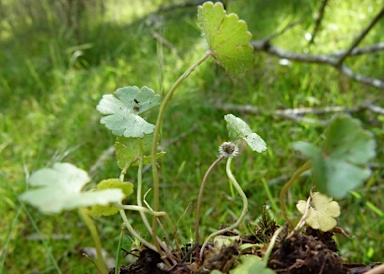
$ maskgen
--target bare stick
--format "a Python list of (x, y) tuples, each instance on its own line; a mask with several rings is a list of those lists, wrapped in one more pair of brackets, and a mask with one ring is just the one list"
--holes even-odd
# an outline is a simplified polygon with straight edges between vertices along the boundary
[(315, 24), (311, 37), (310, 42), (309, 40), (309, 45), (314, 44), (316, 35), (317, 35), (318, 31), (320, 28), (322, 20), (323, 20), (325, 8), (327, 6), (328, 2), (328, 0), (323, 0), (321, 3), (318, 13), (316, 17)]
[(328, 124), (328, 121), (319, 121), (315, 119), (305, 118), (307, 117), (300, 117), (303, 115), (310, 114), (321, 115), (331, 113), (353, 113), (358, 112), (364, 110), (368, 110), (372, 112), (377, 113), (380, 115), (384, 115), (384, 108), (377, 106), (371, 102), (366, 102), (352, 107), (338, 106), (333, 106), (321, 108), (291, 108), (276, 110), (272, 112), (262, 112), (259, 108), (252, 105), (219, 104), (221, 103), (216, 104), (216, 109), (222, 109), (228, 111), (237, 111), (243, 113), (248, 113), (258, 115), (262, 114), (265, 115), (273, 115), (293, 120), (297, 122), (303, 122), (324, 125)]
[(380, 11), (372, 20), (368, 25), (356, 38), (353, 42), (349, 49), (342, 55), (338, 61), (338, 65), (340, 66), (342, 64), (346, 57), (350, 56), (349, 55), (365, 37), (374, 26), (384, 15), (384, 6)]
[[(251, 44), (255, 51), (260, 51), (268, 53), (276, 56), (280, 58), (284, 58), (292, 61), (296, 61), (300, 62), (309, 63), (323, 64), (332, 66), (338, 70), (342, 74), (357, 81), (382, 89), (384, 89), (384, 81), (379, 79), (368, 77), (354, 72), (348, 67), (344, 65), (339, 64), (340, 57), (340, 53), (322, 54), (315, 55), (315, 54), (298, 53), (285, 50), (281, 48), (274, 46), (267, 41), (263, 40), (256, 41), (252, 41)], [(370, 49), (376, 52), (378, 49), (382, 49), (384, 48), (381, 44), (380, 46), (371, 47)], [(369, 53), (366, 49), (363, 53)], [(346, 50), (341, 53), (345, 54)]]

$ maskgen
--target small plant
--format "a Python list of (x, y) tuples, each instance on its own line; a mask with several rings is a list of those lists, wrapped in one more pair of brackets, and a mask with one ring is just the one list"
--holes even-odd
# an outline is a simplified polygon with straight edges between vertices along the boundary
[[(329, 126), (322, 149), (303, 142), (293, 144), (294, 148), (310, 159), (292, 178), (283, 188), (280, 197), (282, 214), (291, 228), (283, 233), (283, 226), (272, 231), (267, 248), (263, 249), (265, 245), (260, 243), (247, 243), (238, 235), (232, 238), (222, 234), (231, 233), (242, 224), (248, 210), (248, 200), (231, 170), (232, 159), (239, 154), (239, 146), (245, 143), (254, 151), (261, 153), (267, 149), (266, 143), (241, 119), (231, 114), (224, 115), (230, 139), (219, 146), (219, 157), (209, 167), (202, 181), (196, 207), (195, 235), (194, 246), (186, 253), (181, 252), (187, 243), (180, 243), (174, 224), (166, 212), (161, 211), (159, 181), (157, 160), (161, 157), (166, 157), (164, 152), (157, 150), (165, 111), (176, 91), (183, 81), (208, 58), (212, 58), (234, 77), (240, 76), (253, 66), (253, 50), (250, 44), (251, 35), (247, 30), (246, 23), (233, 14), (227, 15), (221, 4), (208, 2), (198, 8), (198, 18), (207, 46), (207, 52), (178, 78), (163, 98), (150, 88), (131, 86), (117, 89), (113, 94), (104, 95), (97, 106), (97, 110), (104, 116), (100, 120), (116, 137), (115, 147), (117, 164), (121, 170), (120, 176), (100, 181), (95, 189), (81, 191), (90, 180), (88, 174), (84, 171), (68, 163), (55, 163), (52, 168), (41, 169), (33, 173), (29, 181), (30, 185), (38, 188), (26, 191), (20, 198), (37, 207), (44, 213), (59, 213), (63, 210), (78, 209), (93, 236), (98, 258), (97, 267), (101, 273), (108, 273), (101, 255), (101, 243), (91, 217), (106, 216), (120, 213), (125, 227), (148, 250), (158, 255), (162, 262), (156, 266), (167, 272), (182, 273), (176, 271), (181, 267), (186, 267), (190, 273), (200, 271), (239, 273), (276, 273), (268, 267), (274, 267), (272, 257), (280, 256), (274, 247), (278, 244), (285, 244), (306, 225), (325, 234), (336, 226), (336, 218), (340, 213), (340, 206), (327, 195), (339, 199), (345, 197), (349, 191), (361, 185), (368, 177), (370, 173), (366, 166), (368, 160), (374, 156), (375, 145), (372, 136), (361, 128), (358, 122), (348, 116), (336, 117)], [(210, 173), (223, 159), (227, 159), (226, 174), (232, 186), (241, 198), (243, 203), (241, 214), (234, 224), (214, 232), (201, 243), (200, 238), (200, 211), (204, 189)], [(299, 201), (297, 208), (303, 215), (295, 229), (286, 211), (285, 196), (296, 179), (305, 171), (311, 169), (318, 192), (312, 193), (307, 201)], [(143, 197), (143, 167), (150, 163), (152, 167), (153, 201), (150, 206)], [(126, 211), (139, 211), (143, 224), (152, 236), (152, 240), (144, 239), (131, 225)], [(133, 193), (133, 184), (125, 181), (125, 175), (128, 169), (137, 168), (136, 204), (131, 205), (123, 204), (123, 199)], [(159, 106), (156, 123), (150, 123), (143, 114)], [(223, 265), (213, 263), (218, 253), (227, 257), (230, 262)], [(175, 239), (174, 246), (161, 240), (168, 237), (167, 230), (170, 230)], [(165, 235), (159, 236), (158, 229), (165, 221), (169, 229), (163, 229)], [(195, 265), (185, 266), (187, 260), (193, 261)], [(116, 266), (115, 273), (119, 271)]]

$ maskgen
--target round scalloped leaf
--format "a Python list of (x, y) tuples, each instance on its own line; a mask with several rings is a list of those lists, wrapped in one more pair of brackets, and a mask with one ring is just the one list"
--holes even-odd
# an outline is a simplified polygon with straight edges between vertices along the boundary
[(135, 86), (130, 86), (128, 87), (120, 88), (115, 91), (115, 96), (110, 94), (104, 95), (97, 106), (97, 110), (102, 114), (107, 116), (101, 118), (100, 122), (105, 125), (108, 129), (112, 130), (112, 133), (118, 136), (121, 136), (137, 138), (143, 138), (144, 135), (153, 133), (155, 126), (149, 123), (144, 119), (137, 114), (139, 114), (159, 105), (160, 100), (160, 96), (155, 94), (153, 90), (145, 86), (140, 89)]
[(368, 179), (371, 173), (367, 166), (368, 160), (375, 156), (375, 142), (371, 133), (363, 129), (359, 121), (348, 116), (338, 116), (332, 121), (327, 130), (325, 140), (322, 148), (319, 148), (314, 145), (302, 142), (294, 143), (293, 148), (301, 152), (303, 155), (312, 160), (312, 173), (316, 184), (320, 192), (324, 193), (337, 199), (344, 198), (350, 190), (354, 189), (363, 184), (366, 179)]
[[(321, 231), (326, 232), (332, 230), (337, 224), (335, 218), (340, 215), (340, 208), (339, 204), (330, 197), (324, 195), (319, 192), (312, 193), (312, 200), (311, 204), (309, 208), (308, 214), (305, 220), (306, 224), (316, 230), (320, 229)], [(307, 206), (307, 202), (301, 199), (296, 205), (296, 207), (300, 213), (304, 214), (306, 210)]]
[(218, 2), (214, 4), (211, 2), (205, 2), (203, 5), (198, 7), (198, 19), (205, 38), (207, 42), (209, 50), (214, 58), (233, 76), (240, 76), (252, 67), (253, 63), (253, 47), (249, 44), (252, 37), (251, 32), (248, 32), (246, 23), (242, 20), (240, 20), (236, 14), (232, 13), (227, 15), (222, 4)]
[[(121, 189), (124, 195), (124, 198), (132, 194), (133, 192), (133, 184), (129, 182), (122, 182), (118, 179), (113, 178), (115, 179), (109, 179), (103, 180), (98, 184), (97, 189), (95, 192), (97, 192), (101, 190), (112, 189)], [(107, 216), (113, 215), (117, 213), (120, 209), (109, 205), (94, 205), (89, 211), (89, 213), (92, 217)]]
[(95, 192), (80, 192), (84, 185), (88, 183), (90, 179), (88, 175), (84, 170), (80, 169), (73, 165), (68, 163), (55, 163), (52, 168), (44, 168), (37, 171), (32, 174), (29, 181), (31, 186), (37, 186), (38, 188), (29, 190), (21, 195), (21, 199), (39, 208), (39, 210), (45, 213), (58, 213), (63, 210), (69, 210), (81, 207), (91, 206), (96, 204), (105, 205), (111, 202), (121, 202), (124, 195), (120, 189), (108, 189)]
[(244, 121), (237, 117), (231, 114), (228, 114), (224, 116), (224, 117), (227, 123), (227, 127), (229, 134), (229, 138), (234, 141), (240, 139), (244, 139), (254, 152), (255, 151), (256, 151), (260, 153), (266, 150), (267, 148), (265, 141), (258, 135), (251, 130), (250, 128)]
[[(143, 154), (144, 152), (143, 164), (151, 164), (151, 156), (145, 156), (145, 154), (150, 154), (151, 147), (153, 135), (144, 135), (143, 139), (137, 138), (132, 138), (118, 137), (114, 145), (116, 151), (116, 155), (118, 166), (122, 169), (126, 168), (127, 165), (130, 165), (134, 166), (139, 164), (140, 150), (140, 142), (142, 142)], [(156, 160), (166, 154), (164, 152), (160, 152), (156, 154)]]

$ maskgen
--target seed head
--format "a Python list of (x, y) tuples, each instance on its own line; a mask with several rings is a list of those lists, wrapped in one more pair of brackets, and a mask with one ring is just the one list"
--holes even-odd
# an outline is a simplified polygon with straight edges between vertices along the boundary
[(237, 145), (231, 142), (225, 142), (219, 146), (219, 150), (220, 156), (229, 157), (234, 157), (238, 155), (239, 151), (239, 149)]

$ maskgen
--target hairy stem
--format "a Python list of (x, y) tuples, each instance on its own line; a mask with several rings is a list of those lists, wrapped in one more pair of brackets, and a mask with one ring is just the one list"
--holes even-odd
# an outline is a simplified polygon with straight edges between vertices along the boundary
[(306, 162), (300, 169), (296, 171), (296, 172), (291, 178), (283, 187), (281, 190), (280, 195), (280, 207), (282, 211), (284, 219), (285, 219), (291, 229), (293, 228), (293, 224), (292, 223), (289, 219), (287, 214), (287, 210), (286, 206), (285, 199), (289, 190), (295, 181), (305, 172), (310, 169), (312, 165), (311, 162)]
[(207, 180), (208, 177), (211, 172), (215, 167), (224, 157), (225, 156), (220, 156), (215, 160), (206, 172), (202, 181), (199, 192), (198, 197), (196, 209), (196, 213), (195, 228), (194, 227), (195, 233), (195, 243), (198, 243), (200, 234), (199, 231), (200, 220), (201, 210), (201, 204), (203, 196), (203, 193)]
[(203, 259), (204, 251), (204, 250), (210, 239), (214, 237), (234, 229), (238, 227), (240, 225), (248, 211), (248, 201), (246, 196), (242, 189), (236, 180), (230, 169), (231, 162), (233, 157), (229, 157), (227, 161), (226, 168), (226, 172), (228, 177), (230, 181), (233, 185), (240, 196), (242, 200), (243, 204), (243, 208), (240, 216), (236, 222), (232, 225), (228, 227), (221, 230), (215, 232), (208, 236), (200, 250), (200, 259)]
[(97, 264), (99, 269), (102, 274), (106, 274), (109, 272), (108, 271), (103, 259), (102, 252), (101, 243), (99, 235), (96, 227), (93, 221), (89, 216), (87, 213), (85, 208), (79, 208), (79, 213), (81, 216), (91, 234), (95, 246), (97, 258)]
[[(202, 63), (212, 55), (209, 51), (206, 53), (182, 75), (179, 78), (173, 85), (168, 92), (165, 97), (160, 106), (153, 138), (151, 154), (152, 159), (152, 170), (154, 194), (154, 210), (158, 212), (160, 204), (159, 193), (159, 178), (157, 165), (155, 156), (157, 152), (159, 137), (162, 125), (163, 118), (167, 107), (172, 97), (177, 89), (188, 76)], [(152, 223), (152, 236), (155, 243), (157, 243), (156, 239), (156, 235), (157, 221), (155, 216)], [(160, 247), (156, 244), (157, 250), (160, 251)]]

